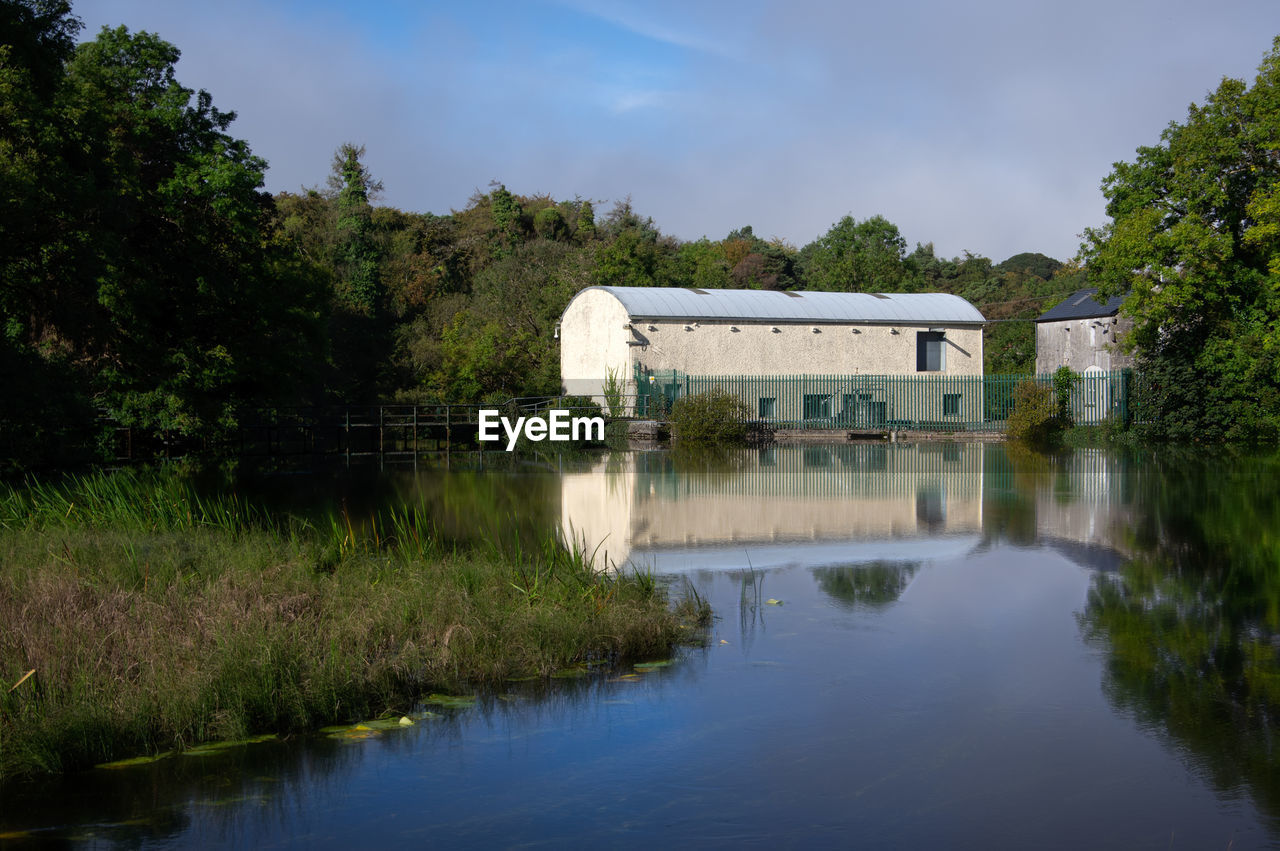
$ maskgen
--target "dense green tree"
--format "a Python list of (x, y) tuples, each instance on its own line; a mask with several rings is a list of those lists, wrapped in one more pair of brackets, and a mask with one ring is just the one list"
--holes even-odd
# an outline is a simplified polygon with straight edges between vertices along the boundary
[(499, 184), (490, 193), (490, 209), (497, 238), (494, 248), (496, 257), (504, 256), (523, 240), (522, 214), (522, 206), (517, 198), (506, 189), (505, 185)]
[(534, 239), (483, 271), (475, 280), (472, 297), (465, 308), (457, 313), (442, 335), (443, 351), (435, 382), (446, 398), (471, 402), (496, 393), (513, 396), (554, 395), (560, 391), (559, 346), (554, 336), (555, 326), (573, 294), (592, 283), (586, 255), (568, 244)]
[(1136, 323), (1128, 342), (1137, 349), (1142, 370), (1188, 384), (1169, 386), (1143, 412), (1153, 436), (1173, 437), (1190, 420), (1202, 425), (1202, 439), (1269, 440), (1280, 434), (1280, 198), (1280, 37), (1251, 87), (1241, 80), (1224, 79), (1201, 105), (1191, 104), (1185, 123), (1170, 123), (1157, 145), (1139, 148), (1134, 163), (1118, 163), (1103, 183), (1110, 223), (1086, 232), (1082, 252), (1090, 278), (1105, 296), (1132, 292), (1123, 309)]
[(587, 242), (596, 237), (596, 229), (593, 204), (588, 200), (584, 200), (580, 204), (576, 221), (575, 235), (580, 242)]
[(335, 153), (328, 181), (333, 209), (332, 260), (332, 294), (329, 336), (331, 372), (327, 380), (330, 392), (342, 401), (373, 402), (380, 396), (392, 349), (392, 336), (382, 273), (384, 249), (374, 233), (372, 200), (382, 191), (382, 184), (373, 177), (364, 162), (365, 147), (351, 143), (342, 143)]
[(616, 203), (598, 232), (600, 239), (595, 251), (596, 283), (608, 286), (660, 286), (677, 285), (678, 267), (675, 242), (664, 238), (650, 217), (642, 217), (633, 210), (630, 198)]
[(705, 238), (681, 244), (677, 251), (676, 266), (678, 278), (689, 286), (704, 289), (723, 289), (732, 287), (730, 273), (731, 267), (724, 243), (711, 241)]
[(368, 317), (377, 317), (383, 308), (383, 290), (380, 272), (380, 254), (372, 235), (372, 212), (371, 201), (382, 189), (382, 183), (374, 179), (363, 161), (365, 146), (343, 142), (334, 155), (329, 185), (335, 196), (336, 225), (334, 252), (336, 297), (344, 309)]
[(205, 435), (234, 423), (238, 407), (302, 387), (316, 338), (313, 281), (293, 264), (270, 235), (271, 198), (260, 191), (265, 164), (226, 132), (235, 115), (217, 110), (208, 94), (181, 87), (174, 75), (178, 49), (151, 34), (110, 28), (71, 52), (66, 42), (78, 27), (65, 3), (3, 3), (4, 22), (16, 33), (5, 47), (3, 111), (21, 120), (6, 124), (0, 170), (5, 186), (2, 294), (7, 346), (20, 359), (36, 352), (48, 368), (60, 362), (74, 368), (86, 393), (124, 422)]
[(897, 227), (882, 216), (877, 215), (860, 222), (847, 215), (836, 223), (820, 238), (802, 249), (799, 257), (807, 289), (852, 292), (898, 292), (908, 280), (905, 260), (906, 244)]
[(1063, 266), (1062, 262), (1040, 253), (1032, 252), (1024, 252), (1012, 256), (998, 265), (1002, 270), (1013, 272), (1020, 271), (1044, 280), (1050, 280)]
[(80, 26), (65, 1), (0, 2), (0, 387), (5, 401), (0, 416), (0, 472), (74, 457), (63, 443), (85, 436), (70, 424), (91, 422), (88, 396), (82, 391), (73, 353), (53, 332), (71, 311), (66, 308), (82, 249), (72, 225), (75, 216), (68, 199), (67, 139), (60, 130), (59, 97), (65, 80), (64, 65), (71, 56)]
[(534, 230), (541, 238), (554, 240), (563, 239), (568, 233), (568, 228), (560, 211), (554, 207), (545, 207), (537, 212), (534, 217)]

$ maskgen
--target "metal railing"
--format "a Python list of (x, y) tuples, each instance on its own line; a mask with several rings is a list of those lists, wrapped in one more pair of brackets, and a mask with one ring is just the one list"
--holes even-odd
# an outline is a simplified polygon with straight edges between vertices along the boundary
[[(669, 411), (678, 399), (719, 389), (739, 398), (746, 408), (746, 419), (775, 428), (868, 430), (1003, 431), (1015, 404), (1015, 389), (1027, 380), (1053, 388), (1053, 375), (938, 376), (934, 375), (686, 375), (675, 372), (637, 372), (637, 416), (659, 416)], [(1099, 424), (1111, 416), (1128, 422), (1132, 414), (1130, 401), (1136, 378), (1131, 371), (1076, 375), (1071, 382), (1070, 407), (1074, 423)]]

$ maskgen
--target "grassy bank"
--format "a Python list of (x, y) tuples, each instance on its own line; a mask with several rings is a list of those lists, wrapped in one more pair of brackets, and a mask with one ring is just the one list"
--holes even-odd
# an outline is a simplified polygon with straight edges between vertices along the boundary
[(424, 692), (550, 671), (584, 661), (632, 659), (667, 654), (689, 631), (689, 621), (706, 612), (674, 611), (651, 576), (600, 574), (585, 557), (549, 540), (535, 552), (443, 552), (425, 519), (409, 509), (356, 523), (341, 513), (321, 523), (273, 518), (231, 497), (201, 501), (178, 480), (117, 473), (78, 479), (61, 485), (0, 491), (0, 779), (64, 771), (124, 757), (263, 732), (286, 732), (388, 712), (406, 712)]

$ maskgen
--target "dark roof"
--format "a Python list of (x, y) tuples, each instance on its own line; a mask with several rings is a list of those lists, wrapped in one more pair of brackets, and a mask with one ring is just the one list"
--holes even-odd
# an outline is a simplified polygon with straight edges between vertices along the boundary
[(1036, 322), (1054, 321), (1089, 318), (1115, 315), (1127, 296), (1117, 296), (1110, 298), (1104, 305), (1094, 298), (1097, 292), (1096, 287), (1076, 291), (1066, 299), (1037, 318)]

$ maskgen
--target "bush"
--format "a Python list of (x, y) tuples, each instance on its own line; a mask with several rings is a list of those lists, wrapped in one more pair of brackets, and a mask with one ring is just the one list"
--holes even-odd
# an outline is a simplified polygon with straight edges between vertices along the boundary
[(1014, 407), (1008, 418), (1007, 432), (1009, 439), (1040, 448), (1046, 448), (1054, 445), (1059, 441), (1063, 428), (1063, 422), (1059, 414), (1059, 400), (1054, 389), (1027, 379), (1016, 386), (1014, 393)]
[(1071, 397), (1076, 382), (1077, 374), (1064, 364), (1053, 374), (1053, 385), (1057, 406), (1057, 416), (1062, 429), (1069, 428), (1074, 422), (1071, 405)]
[(707, 392), (682, 398), (676, 401), (672, 409), (671, 418), (673, 437), (679, 443), (689, 445), (709, 445), (744, 442), (746, 435), (745, 419), (750, 415), (746, 405), (737, 397), (717, 387)]

